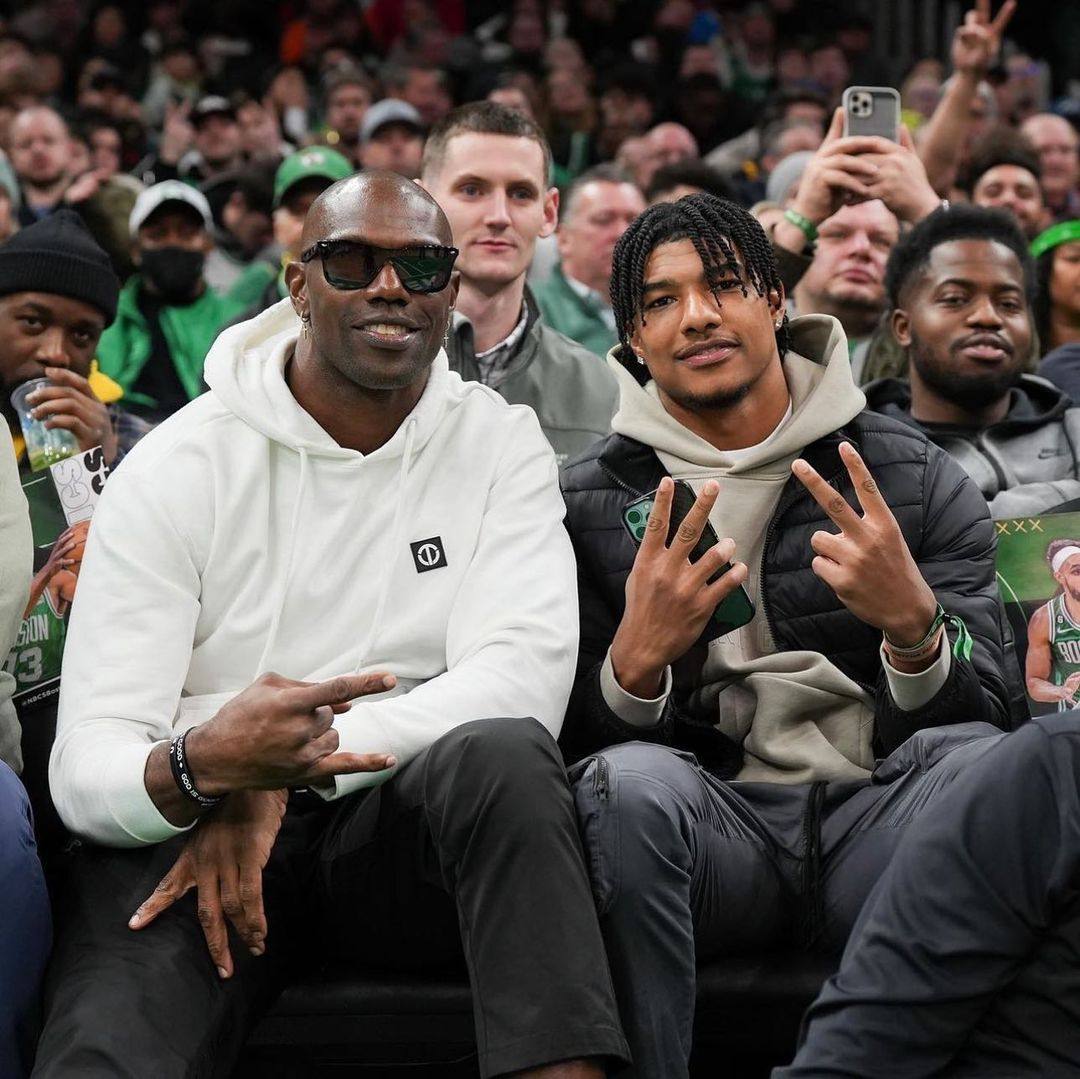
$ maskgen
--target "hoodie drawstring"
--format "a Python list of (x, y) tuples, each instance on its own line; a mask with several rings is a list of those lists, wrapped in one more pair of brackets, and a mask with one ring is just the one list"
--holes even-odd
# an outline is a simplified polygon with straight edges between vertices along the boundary
[(352, 673), (358, 673), (375, 641), (388, 598), (391, 584), (393, 566), (398, 554), (406, 502), (405, 489), (411, 465), (411, 459), (417, 424), (416, 416), (410, 416), (406, 423), (404, 446), (397, 484), (397, 501), (391, 529), (390, 557), (384, 567), (382, 582), (374, 615), (367, 634), (357, 653), (357, 659)]
[(300, 466), (299, 477), (288, 541), (285, 573), (278, 593), (270, 626), (265, 644), (256, 668), (256, 677), (264, 673), (264, 665), (275, 643), (291, 578), (295, 557), (295, 551), (307, 474), (309, 457), (306, 449), (302, 445), (298, 450), (300, 458)]

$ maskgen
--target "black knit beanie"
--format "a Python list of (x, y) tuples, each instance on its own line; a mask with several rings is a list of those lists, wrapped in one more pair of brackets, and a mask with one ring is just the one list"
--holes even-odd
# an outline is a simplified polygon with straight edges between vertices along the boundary
[(0, 296), (21, 292), (39, 292), (60, 295), (86, 302), (104, 313), (108, 325), (115, 316), (120, 285), (108, 256), (92, 236), (77, 213), (69, 209), (61, 209), (16, 233), (0, 246)]

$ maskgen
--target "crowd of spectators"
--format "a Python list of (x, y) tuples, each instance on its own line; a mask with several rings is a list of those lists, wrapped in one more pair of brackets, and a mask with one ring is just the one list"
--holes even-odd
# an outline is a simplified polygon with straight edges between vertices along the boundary
[[(278, 603), (256, 674), (289, 632), (300, 509), (269, 508), (191, 446), (193, 425), (244, 421), (231, 436), (266, 491), (293, 473), (249, 444), (254, 431), (299, 452), (299, 494), (333, 448), (378, 456), (385, 442), (403, 462), (384, 528), (398, 539), (414, 440), (432, 437), (429, 398), (389, 398), (385, 416), (342, 417), (333, 379), (316, 364), (333, 317), (344, 334), (348, 298), (380, 291), (383, 317), (352, 326), (359, 348), (415, 349), (429, 335), (440, 394), (448, 371), (486, 391), (446, 406), (480, 454), (509, 438), (536, 501), (513, 503), (501, 474), (471, 473), (464, 442), (448, 441), (442, 463), (516, 536), (510, 517), (551, 511), (537, 452), (553, 451), (563, 482), (581, 596), (581, 648), (568, 712), (541, 695), (521, 706), (557, 737), (569, 762), (586, 848), (596, 864), (611, 853), (585, 826), (612, 813), (604, 788), (623, 768), (666, 775), (682, 823), (697, 812), (699, 777), (656, 752), (603, 756), (605, 745), (642, 739), (697, 753), (713, 784), (712, 733), (750, 752), (737, 777), (782, 786), (866, 779), (882, 757), (893, 775), (910, 765), (905, 737), (972, 718), (1006, 731), (1018, 722), (1008, 636), (986, 606), (994, 590), (983, 517), (1038, 516), (1080, 499), (1080, 71), (1080, 15), (1064, 4), (1042, 54), (1026, 50), (1024, 2), (979, 0), (927, 55), (890, 56), (864, 5), (793, 0), (511, 0), (369, 0), (152, 0), (147, 4), (38, 0), (0, 16), (0, 403), (12, 440), (0, 473), (0, 647), (12, 649), (0, 672), (0, 868), (27, 881), (21, 921), (0, 912), (0, 1074), (29, 1069), (50, 930), (36, 836), (53, 886), (65, 830), (117, 847), (176, 840), (191, 823), (152, 784), (99, 797), (78, 786), (95, 767), (111, 783), (121, 767), (72, 726), (95, 699), (60, 698), (62, 736), (46, 781), (60, 688), (116, 670), (87, 651), (111, 631), (84, 614), (61, 684), (60, 667), (85, 541), (97, 531), (147, 594), (105, 602), (100, 581), (87, 590), (134, 641), (142, 605), (193, 620), (201, 581), (245, 498), (266, 530)], [(952, 520), (882, 525), (917, 603), (948, 595), (978, 632), (973, 660), (934, 621), (934, 657), (887, 644), (908, 630), (829, 579), (828, 602), (804, 563), (799, 603), (774, 597), (798, 630), (786, 645), (758, 621), (740, 657), (717, 649), (692, 684), (683, 668), (713, 608), (663, 649), (664, 621), (644, 599), (633, 548), (610, 550), (599, 536), (623, 530), (588, 499), (652, 491), (670, 473), (718, 515), (753, 517), (730, 551), (762, 571), (797, 572), (767, 540), (774, 524), (801, 537), (818, 504), (836, 526), (813, 468), (797, 474), (803, 503), (764, 496), (837, 431), (856, 437), (889, 507), (924, 504)], [(695, 956), (676, 940), (704, 918), (696, 897), (650, 892), (660, 871), (633, 883), (643, 906), (604, 912), (600, 921), (625, 1031), (582, 1055), (636, 1058), (641, 1076), (676, 1075), (685, 1064)], [(466, 615), (434, 605), (455, 642), (406, 681), (432, 687), (461, 667), (517, 663), (492, 642), (530, 624), (551, 651), (532, 676), (567, 676), (553, 627), (574, 621), (556, 598), (515, 624), (508, 609), (531, 587), (478, 576), (469, 586), (485, 594)], [(68, 527), (42, 499), (11, 393), (34, 378), (33, 415), (111, 468), (105, 522)], [(161, 681), (138, 706), (244, 688), (232, 665), (262, 624), (227, 601), (169, 671), (152, 627), (132, 650)], [(688, 265), (722, 313), (730, 291), (765, 300), (765, 344), (733, 315), (730, 348), (755, 341), (787, 365), (763, 363), (738, 396), (703, 399), (679, 380), (695, 336), (714, 332)], [(755, 728), (740, 705), (695, 734), (684, 710), (716, 708), (714, 687), (755, 674), (777, 649), (847, 658), (780, 673), (782, 706), (757, 689)], [(846, 135), (845, 87), (894, 84), (900, 99), (896, 137)], [(792, 752), (792, 735), (769, 709), (811, 708), (803, 691), (838, 694), (848, 702)], [(162, 470), (179, 492), (194, 473), (206, 490), (175, 506), (126, 460), (150, 433)], [(422, 519), (412, 548), (417, 572), (457, 563)], [(289, 675), (316, 681), (369, 658), (305, 652), (312, 662)], [(53, 1005), (43, 1053), (63, 1075), (66, 1032)], [(488, 397), (526, 408), (536, 427), (485, 416)], [(566, 581), (559, 538), (533, 602)], [(788, 843), (770, 809), (753, 806), (754, 826), (768, 842)], [(636, 821), (654, 853), (672, 838), (656, 821)], [(362, 601), (391, 623), (401, 614), (379, 589)], [(686, 355), (675, 349), (672, 311), (682, 303)], [(593, 924), (578, 927), (591, 963), (600, 950)], [(190, 513), (172, 550), (163, 521)], [(854, 922), (857, 906), (832, 927), (837, 948)], [(29, 602), (18, 577), (33, 537)], [(856, 484), (864, 463), (832, 448)], [(480, 812), (439, 789), (446, 812)], [(734, 472), (741, 502), (712, 489)], [(163, 786), (186, 773), (164, 754)], [(985, 751), (964, 741), (949, 767)], [(253, 360), (286, 373), (271, 387)], [(418, 753), (399, 741), (362, 752)], [(546, 750), (502, 746), (537, 763)], [(310, 760), (282, 788), (313, 778)], [(519, 715), (502, 685), (491, 698)], [(121, 519), (121, 490), (139, 524)], [(732, 932), (718, 914), (711, 941)], [(783, 935), (774, 919), (757, 940)], [(421, 567), (421, 539), (437, 561)]]

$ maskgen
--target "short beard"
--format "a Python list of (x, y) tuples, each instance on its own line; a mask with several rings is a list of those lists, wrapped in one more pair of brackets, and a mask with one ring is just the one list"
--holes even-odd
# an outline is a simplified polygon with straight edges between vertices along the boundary
[(23, 178), (22, 182), (24, 187), (32, 191), (36, 191), (49, 192), (61, 183), (66, 179), (66, 172), (62, 170), (45, 179), (37, 179)]
[(692, 413), (701, 413), (713, 411), (725, 411), (739, 404), (748, 396), (756, 380), (746, 383), (732, 389), (709, 394), (677, 393), (665, 388), (666, 395), (681, 407)]
[(958, 406), (966, 412), (977, 412), (994, 404), (1007, 394), (1020, 381), (1021, 371), (1017, 368), (1009, 368), (983, 374), (963, 374), (942, 365), (932, 356), (931, 352), (913, 332), (908, 352), (910, 362), (919, 375), (926, 387), (950, 403)]

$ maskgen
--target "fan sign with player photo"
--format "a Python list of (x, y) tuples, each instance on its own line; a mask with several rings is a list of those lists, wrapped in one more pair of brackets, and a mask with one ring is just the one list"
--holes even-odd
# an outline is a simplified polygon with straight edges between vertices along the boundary
[(997, 578), (1014, 637), (1032, 716), (1080, 707), (1080, 513), (1069, 512), (1035, 517), (1002, 519), (995, 522), (998, 546)]
[(4, 660), (4, 667), (16, 680), (14, 698), (17, 709), (39, 704), (58, 694), (67, 617), (74, 595), (92, 513), (109, 472), (100, 446), (52, 464), (47, 470), (25, 472), (23, 490), (29, 505), (34, 547), (34, 571), (28, 603), (14, 645)]

